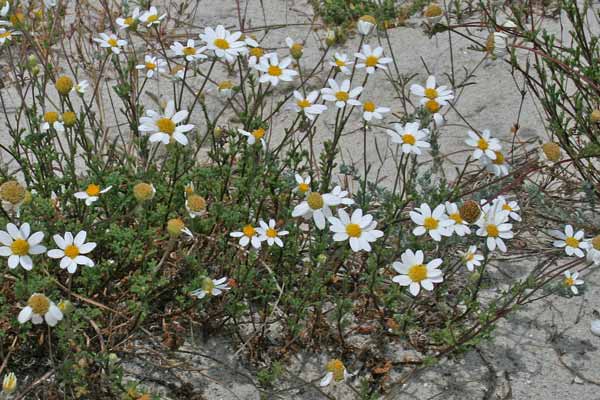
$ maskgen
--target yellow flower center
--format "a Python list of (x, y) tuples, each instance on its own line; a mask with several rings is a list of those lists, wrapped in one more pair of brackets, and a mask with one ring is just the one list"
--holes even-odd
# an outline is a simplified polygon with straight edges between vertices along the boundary
[(376, 108), (376, 104), (370, 101), (366, 101), (363, 106), (364, 111), (369, 112), (374, 112)]
[(310, 208), (314, 210), (316, 210), (320, 209), (324, 206), (324, 202), (322, 197), (321, 194), (315, 192), (311, 192), (307, 197), (307, 202)]
[(145, 66), (148, 70), (152, 70), (156, 69), (157, 65), (154, 63), (150, 62), (146, 62), (145, 65)]
[(427, 267), (423, 264), (418, 264), (411, 266), (409, 270), (408, 271), (408, 276), (411, 280), (413, 282), (420, 282), (426, 279), (427, 277)]
[(310, 188), (309, 184), (305, 183), (299, 183), (297, 189), (298, 187), (298, 191), (300, 191), (302, 193), (306, 193)]
[(263, 128), (259, 128), (253, 131), (252, 130), (252, 135), (253, 135), (255, 139), (259, 140), (263, 138), (265, 134), (265, 130)]
[(58, 92), (62, 95), (66, 95), (70, 92), (73, 87), (73, 81), (70, 77), (66, 76), (60, 76), (56, 81), (55, 86)]
[(174, 132), (176, 128), (176, 124), (169, 118), (164, 117), (157, 120), (156, 124), (160, 132), (166, 133), (170, 135), (172, 135)]
[(415, 136), (409, 133), (404, 133), (406, 134), (402, 135), (402, 140), (404, 144), (415, 145), (416, 141), (416, 140)]
[(456, 212), (458, 213), (455, 213), (449, 214), (449, 218), (455, 221), (456, 224), (463, 224), (464, 221), (460, 215), (460, 213)]
[(336, 66), (340, 67), (344, 67), (346, 66), (346, 62), (342, 60), (338, 59), (336, 59), (335, 62)]
[(498, 237), (499, 235), (499, 230), (496, 224), (488, 224), (486, 227), (486, 231), (488, 236), (491, 237)]
[(220, 38), (216, 38), (213, 43), (216, 47), (220, 49), (225, 50), (230, 48), (229, 42), (227, 40)]
[(254, 227), (248, 224), (249, 225), (244, 226), (242, 230), (242, 231), (245, 236), (250, 237), (254, 236), (256, 232)]
[(345, 367), (342, 361), (338, 359), (333, 359), (327, 363), (326, 368), (327, 371), (333, 374), (334, 379), (337, 383), (344, 380), (345, 371)]
[(297, 104), (299, 107), (304, 109), (305, 108), (311, 106), (311, 104), (307, 99), (297, 100)]
[(108, 44), (112, 47), (116, 47), (118, 46), (118, 42), (117, 39), (113, 38), (109, 38), (107, 41)]
[(565, 243), (570, 247), (577, 248), (579, 247), (580, 241), (573, 237), (568, 237), (565, 239)]
[(25, 188), (16, 181), (12, 180), (3, 183), (0, 187), (0, 199), (10, 202), (12, 204), (18, 204), (24, 200), (26, 193)]
[(150, 23), (154, 22), (158, 20), (158, 15), (155, 14), (153, 15), (148, 16), (147, 21)]
[(80, 253), (80, 252), (77, 246), (73, 244), (66, 246), (65, 250), (64, 251), (65, 256), (66, 256), (72, 259), (76, 258)]
[(438, 228), (439, 222), (438, 220), (432, 217), (427, 217), (424, 220), (424, 222), (423, 226), (428, 230), (433, 230)]
[(280, 76), (282, 73), (282, 69), (278, 66), (274, 65), (270, 65), (268, 69), (268, 74), (272, 76)]
[(368, 67), (373, 67), (377, 65), (379, 60), (379, 58), (373, 55), (369, 55), (371, 56), (366, 57), (365, 64)]
[(86, 194), (87, 192), (88, 196), (98, 196), (100, 193), (100, 186), (95, 184), (90, 184), (86, 189)]
[(506, 202), (504, 205), (503, 203), (502, 209), (506, 211), (513, 211), (512, 207), (510, 207)]
[(265, 233), (267, 237), (272, 238), (278, 237), (277, 236), (277, 230), (276, 230), (272, 228), (268, 228)]
[(219, 90), (228, 90), (233, 88), (233, 82), (232, 82), (229, 80), (224, 80), (226, 81), (219, 82), (218, 87)]
[(249, 50), (250, 54), (255, 57), (258, 58), (262, 57), (264, 55), (264, 51), (262, 48), (258, 47), (254, 47)]
[(574, 279), (572, 277), (568, 277), (564, 279), (564, 281), (565, 285), (569, 287), (574, 285), (575, 283)]
[(497, 165), (501, 165), (504, 163), (505, 159), (504, 155), (500, 152), (499, 151), (495, 151), (496, 158), (493, 161), (493, 163)]
[(205, 199), (201, 196), (196, 194), (191, 194), (187, 199), (187, 205), (190, 210), (194, 212), (198, 212), (204, 210), (206, 207), (206, 203)]
[(50, 124), (52, 124), (58, 121), (59, 117), (58, 113), (53, 111), (49, 111), (44, 114), (44, 121)]
[(424, 16), (429, 18), (434, 17), (440, 16), (443, 12), (441, 7), (439, 5), (435, 4), (431, 4), (425, 9), (424, 14)]
[(11, 31), (8, 31), (0, 33), (0, 38), (4, 39), (12, 37), (11, 36)]
[(477, 143), (477, 147), (482, 150), (487, 150), (489, 146), (488, 142), (484, 139), (482, 138), (480, 138)]
[(600, 252), (600, 235), (597, 235), (591, 240), (592, 246), (595, 250), (599, 250)]
[(27, 304), (32, 310), (34, 314), (40, 315), (44, 315), (48, 312), (50, 305), (50, 301), (45, 295), (41, 294), (33, 294), (29, 299)]
[(28, 242), (26, 240), (22, 239), (18, 239), (14, 240), (10, 247), (11, 247), (11, 250), (14, 255), (23, 256), (28, 254), (30, 246)]
[(190, 56), (195, 55), (197, 51), (196, 48), (192, 47), (185, 47), (182, 49), (182, 53), (186, 56)]
[(62, 117), (64, 122), (65, 122), (65, 125), (69, 126), (73, 126), (75, 123), (77, 119), (77, 115), (73, 112), (71, 111), (67, 111), (65, 112), (64, 112)]
[(432, 113), (435, 113), (440, 110), (441, 106), (439, 103), (432, 99), (425, 103), (425, 108)]
[(209, 278), (204, 278), (201, 285), (204, 292), (206, 292), (207, 295), (212, 295), (212, 292), (215, 287), (213, 280)]
[(149, 200), (153, 197), (155, 192), (153, 186), (150, 184), (142, 182), (140, 182), (134, 186), (133, 191), (135, 198), (139, 201), (145, 201)]
[(438, 93), (436, 89), (434, 88), (426, 88), (424, 92), (425, 96), (426, 97), (430, 99), (434, 99), (438, 97)]
[(3, 393), (10, 394), (14, 392), (16, 388), (17, 383), (17, 379), (14, 373), (8, 373), (3, 380), (2, 391)]
[(135, 21), (133, 17), (128, 17), (124, 20), (124, 24), (128, 26), (129, 26), (133, 25)]
[(351, 223), (346, 226), (346, 232), (350, 237), (354, 237), (356, 238), (361, 236), (362, 231), (361, 227), (357, 224), (353, 223)]
[(465, 261), (473, 261), (474, 259), (474, 254), (470, 252), (468, 253), (464, 256)]
[(335, 93), (335, 96), (338, 101), (342, 101), (344, 102), (348, 100), (349, 99), (349, 95), (348, 92), (343, 91), (339, 91)]

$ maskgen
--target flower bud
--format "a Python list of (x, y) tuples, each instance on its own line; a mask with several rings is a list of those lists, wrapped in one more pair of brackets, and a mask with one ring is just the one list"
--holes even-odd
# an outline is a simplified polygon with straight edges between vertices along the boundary
[(329, 46), (333, 46), (336, 42), (337, 40), (336, 35), (334, 30), (329, 29), (326, 33), (325, 41), (328, 47)]
[(65, 113), (64, 111), (62, 118), (65, 125), (65, 126), (70, 127), (74, 126), (77, 120), (77, 116), (74, 112), (70, 111), (66, 111)]
[(481, 214), (480, 208), (476, 201), (472, 200), (466, 200), (460, 208), (459, 211), (461, 218), (469, 223), (475, 223), (479, 218)]
[(370, 15), (364, 15), (358, 20), (357, 27), (359, 33), (365, 36), (370, 34), (373, 30), (376, 25), (376, 21), (374, 17)]
[(6, 374), (3, 379), (2, 389), (2, 393), (9, 395), (15, 392), (17, 387), (17, 379), (14, 373), (10, 373)]
[(303, 46), (301, 43), (295, 42), (290, 48), (290, 53), (293, 58), (297, 60), (301, 58), (303, 54)]

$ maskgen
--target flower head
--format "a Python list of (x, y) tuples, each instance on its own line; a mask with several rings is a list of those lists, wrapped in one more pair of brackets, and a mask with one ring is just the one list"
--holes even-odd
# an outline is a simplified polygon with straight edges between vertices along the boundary
[(258, 228), (253, 227), (251, 224), (248, 224), (243, 227), (241, 231), (230, 232), (230, 236), (235, 238), (239, 238), (239, 245), (245, 247), (251, 243), (255, 249), (260, 249), (261, 245), (261, 241), (259, 235)]
[(360, 69), (365, 68), (367, 74), (372, 74), (378, 69), (387, 69), (386, 64), (392, 62), (392, 59), (387, 57), (383, 57), (383, 47), (377, 47), (373, 49), (367, 44), (363, 44), (362, 48), (360, 53), (355, 53), (355, 57), (360, 61), (357, 61), (356, 68)]
[(430, 148), (430, 143), (426, 140), (429, 135), (429, 129), (420, 129), (420, 122), (416, 121), (402, 125), (398, 123), (394, 123), (391, 130), (387, 130), (387, 133), (390, 137), (392, 142), (402, 146), (402, 152), (406, 154), (411, 154), (422, 155), (422, 149), (426, 149)]
[(394, 276), (392, 280), (402, 286), (409, 286), (409, 292), (415, 297), (419, 294), (421, 287), (426, 290), (432, 291), (434, 287), (433, 283), (439, 283), (443, 282), (443, 276), (442, 271), (438, 268), (442, 263), (442, 259), (438, 258), (433, 260), (426, 264), (424, 262), (424, 253), (420, 250), (413, 252), (410, 248), (401, 255), (401, 261), (394, 262), (392, 266), (399, 275)]
[(466, 140), (466, 144), (475, 148), (472, 158), (477, 159), (483, 158), (485, 164), (491, 160), (496, 159), (496, 153), (502, 149), (498, 139), (491, 137), (490, 131), (486, 129), (479, 134), (473, 131), (469, 130), (468, 133), (469, 138)]
[(146, 78), (151, 78), (156, 74), (161, 73), (165, 73), (167, 64), (163, 59), (159, 59), (151, 55), (145, 55), (144, 63), (136, 66), (136, 69), (141, 70), (146, 70)]
[(207, 56), (203, 53), (204, 47), (200, 48), (197, 48), (193, 39), (188, 39), (185, 46), (177, 41), (172, 44), (170, 48), (174, 53), (176, 57), (184, 57), (187, 62), (193, 62), (207, 58)]
[(297, 112), (300, 112), (310, 120), (314, 120), (316, 116), (324, 112), (327, 108), (327, 106), (320, 104), (315, 104), (319, 95), (319, 91), (311, 91), (308, 95), (304, 96), (299, 91), (294, 91), (293, 94), (295, 103), (294, 103), (292, 108)]
[(73, 81), (70, 77), (66, 76), (61, 76), (57, 78), (55, 83), (55, 87), (57, 91), (60, 95), (64, 96), (68, 95), (71, 91), (74, 85)]
[(145, 11), (139, 18), (139, 19), (146, 27), (150, 27), (154, 25), (158, 25), (166, 16), (166, 14), (163, 14), (159, 16), (158, 11), (153, 5), (149, 10)]
[(385, 107), (379, 107), (372, 101), (368, 100), (363, 103), (363, 119), (369, 123), (373, 118), (380, 120), (383, 118), (383, 114), (389, 112), (391, 108)]
[(246, 52), (246, 43), (243, 41), (239, 41), (242, 34), (241, 32), (231, 33), (225, 29), (223, 25), (219, 25), (214, 29), (210, 27), (206, 27), (204, 33), (199, 35), (202, 40), (206, 43), (206, 48), (213, 50), (216, 56), (229, 62), (233, 62), (237, 56)]
[(426, 233), (435, 241), (441, 241), (442, 236), (451, 236), (452, 232), (449, 226), (455, 224), (454, 220), (449, 219), (445, 212), (445, 208), (444, 204), (440, 204), (432, 211), (428, 204), (422, 203), (420, 207), (410, 212), (411, 220), (418, 225), (413, 231), (414, 236), (420, 236)]
[(486, 237), (486, 243), (487, 247), (490, 251), (494, 251), (498, 247), (502, 252), (506, 252), (507, 249), (503, 239), (511, 239), (514, 235), (512, 231), (512, 224), (508, 223), (508, 211), (502, 210), (498, 203), (491, 203), (494, 205), (488, 209), (488, 211), (483, 213), (477, 224), (479, 228), (476, 233), (479, 236)]
[(360, 86), (350, 89), (350, 80), (345, 80), (339, 85), (333, 78), (328, 80), (329, 87), (321, 89), (324, 100), (335, 102), (336, 107), (341, 108), (345, 107), (346, 105), (359, 106), (362, 104), (356, 98), (362, 92), (363, 88)]
[(462, 260), (466, 266), (468, 270), (472, 272), (475, 267), (480, 266), (482, 261), (484, 260), (484, 256), (478, 253), (477, 246), (471, 245), (466, 252), (459, 252)]
[(294, 191), (299, 193), (301, 194), (305, 194), (309, 192), (311, 188), (310, 185), (311, 181), (311, 177), (309, 175), (305, 178), (298, 174), (295, 174), (295, 178), (297, 185), (294, 189)]
[(377, 223), (370, 214), (363, 215), (362, 209), (355, 209), (350, 217), (344, 209), (338, 209), (338, 217), (331, 216), (328, 219), (331, 225), (330, 230), (334, 233), (333, 238), (334, 241), (344, 241), (348, 239), (351, 249), (356, 252), (363, 250), (368, 252), (372, 250), (370, 243), (375, 241), (379, 238), (383, 236), (383, 232), (376, 229)]
[(571, 273), (570, 271), (565, 271), (564, 274), (565, 278), (563, 280), (564, 285), (571, 290), (571, 291), (574, 295), (578, 295), (579, 293), (577, 286), (581, 285), (585, 282), (584, 281), (580, 279), (578, 279), (579, 275), (578, 272)]
[(553, 243), (554, 247), (565, 249), (565, 253), (569, 256), (575, 256), (580, 258), (584, 258), (584, 250), (589, 249), (590, 243), (584, 240), (584, 231), (582, 230), (575, 232), (572, 225), (566, 225), (563, 232), (556, 230), (551, 231), (551, 235), (557, 239)]
[(357, 29), (360, 34), (364, 36), (366, 36), (370, 34), (374, 29), (376, 25), (376, 21), (374, 17), (370, 15), (362, 15), (364, 16), (360, 17), (357, 23)]
[(259, 222), (260, 227), (256, 228), (256, 230), (259, 235), (259, 239), (262, 241), (266, 241), (269, 246), (275, 244), (280, 247), (283, 247), (283, 242), (280, 237), (284, 236), (289, 234), (289, 232), (284, 230), (278, 230), (276, 227), (276, 223), (274, 219), (270, 219), (268, 224), (261, 220)]
[(124, 17), (120, 17), (116, 19), (116, 23), (119, 25), (120, 29), (126, 29), (135, 30), (139, 21), (140, 11), (139, 7), (136, 7), (133, 12), (131, 16)]
[(201, 299), (205, 297), (217, 296), (225, 291), (230, 289), (227, 277), (223, 277), (219, 279), (213, 279), (206, 277), (202, 281), (201, 287), (193, 291), (191, 295)]
[(251, 132), (249, 132), (242, 129), (238, 128), (238, 132), (243, 135), (247, 137), (248, 144), (253, 145), (259, 142), (264, 146), (262, 147), (266, 147), (266, 143), (264, 137), (266, 133), (264, 128), (259, 128), (255, 129)]
[(64, 132), (64, 126), (61, 120), (61, 116), (58, 112), (52, 111), (46, 111), (43, 116), (43, 122), (40, 127), (42, 132), (45, 132), (52, 128), (53, 129), (58, 132)]
[(140, 182), (133, 187), (133, 194), (137, 201), (141, 203), (147, 201), (151, 200), (155, 196), (156, 190), (151, 183)]
[(85, 200), (85, 205), (90, 206), (99, 199), (100, 195), (105, 193), (111, 190), (112, 186), (108, 186), (102, 189), (99, 185), (92, 183), (86, 187), (84, 191), (77, 192), (73, 195), (78, 199)]
[(456, 203), (446, 202), (445, 204), (446, 212), (448, 216), (448, 219), (453, 221), (454, 223), (448, 227), (451, 232), (455, 233), (459, 236), (464, 236), (471, 233), (470, 229), (467, 222), (463, 219)]
[(33, 266), (31, 255), (36, 255), (44, 253), (47, 249), (41, 243), (44, 237), (44, 232), (36, 232), (31, 235), (30, 225), (26, 222), (19, 227), (9, 222), (6, 227), (6, 231), (0, 231), (0, 242), (2, 245), (0, 248), (0, 256), (8, 257), (8, 267), (13, 270), (20, 264), (25, 270), (30, 271)]
[(2, 389), (2, 393), (6, 395), (10, 395), (16, 391), (17, 383), (17, 379), (14, 373), (10, 372), (5, 375), (3, 379)]
[(93, 267), (94, 263), (90, 258), (84, 255), (89, 253), (95, 249), (97, 243), (91, 242), (86, 243), (87, 231), (80, 231), (74, 238), (71, 232), (65, 232), (64, 237), (57, 234), (52, 237), (59, 248), (50, 250), (48, 252), (48, 257), (56, 259), (61, 259), (60, 264), (60, 269), (66, 269), (70, 274), (74, 274), (77, 270), (78, 265), (84, 265), (89, 267)]
[(334, 60), (329, 62), (330, 66), (331, 66), (343, 74), (348, 75), (352, 74), (351, 73), (351, 69), (349, 67), (354, 63), (351, 61), (349, 61), (348, 56), (345, 54), (335, 53), (334, 58)]
[(33, 324), (37, 325), (42, 323), (45, 320), (48, 325), (52, 327), (56, 325), (59, 321), (63, 319), (63, 314), (61, 311), (49, 298), (42, 294), (38, 293), (34, 293), (29, 299), (26, 307), (21, 310), (18, 316), (19, 323), (23, 324), (31, 320)]
[(175, 104), (173, 100), (169, 100), (163, 114), (160, 114), (152, 110), (148, 110), (145, 117), (140, 118), (141, 125), (138, 128), (140, 132), (147, 132), (151, 133), (150, 142), (159, 142), (166, 145), (173, 142), (177, 142), (183, 145), (188, 145), (188, 138), (184, 133), (191, 131), (195, 126), (191, 124), (177, 125), (187, 119), (189, 112), (186, 110), (175, 111)]
[(99, 43), (100, 47), (109, 49), (112, 53), (116, 54), (120, 54), (123, 47), (127, 45), (127, 41), (120, 39), (113, 33), (108, 34), (106, 33), (99, 33), (100, 38), (94, 38), (93, 40), (98, 43)]
[(338, 359), (331, 359), (326, 365), (326, 375), (322, 378), (320, 382), (320, 386), (323, 387), (328, 385), (332, 382), (341, 382), (348, 378), (352, 376), (352, 374), (348, 373), (342, 361)]
[(411, 93), (421, 98), (420, 102), (430, 113), (436, 113), (440, 110), (442, 106), (447, 105), (449, 101), (454, 98), (453, 91), (445, 86), (436, 86), (436, 77), (432, 75), (427, 78), (425, 87), (417, 84), (411, 85), (410, 89)]
[(206, 214), (206, 199), (203, 197), (195, 193), (192, 193), (186, 196), (185, 206), (188, 213), (192, 219)]
[(338, 186), (332, 192), (328, 193), (311, 192), (307, 194), (306, 198), (296, 206), (292, 212), (292, 217), (302, 217), (305, 219), (313, 219), (317, 228), (321, 230), (325, 228), (327, 218), (332, 217), (332, 215), (330, 207), (337, 206), (341, 204), (345, 204), (348, 205), (353, 204), (353, 200), (345, 197), (349, 194)]
[(292, 59), (288, 57), (280, 61), (276, 53), (270, 53), (260, 58), (260, 61), (255, 65), (255, 69), (262, 72), (258, 82), (265, 83), (267, 82), (276, 87), (280, 81), (288, 82), (293, 80), (294, 76), (298, 75), (298, 72), (292, 69), (287, 68), (291, 63)]

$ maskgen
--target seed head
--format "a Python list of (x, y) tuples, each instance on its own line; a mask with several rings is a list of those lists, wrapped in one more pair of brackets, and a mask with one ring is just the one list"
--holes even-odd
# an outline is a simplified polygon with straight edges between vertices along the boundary
[(480, 208), (476, 201), (472, 200), (466, 200), (460, 208), (459, 211), (461, 218), (469, 223), (475, 223), (479, 218), (481, 214)]

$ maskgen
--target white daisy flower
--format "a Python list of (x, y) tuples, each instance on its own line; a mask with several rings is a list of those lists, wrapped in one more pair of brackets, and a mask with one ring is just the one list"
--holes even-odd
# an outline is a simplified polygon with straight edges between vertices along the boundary
[(556, 230), (551, 231), (552, 236), (558, 239), (553, 242), (554, 247), (561, 248), (565, 248), (565, 253), (569, 256), (575, 256), (580, 258), (584, 257), (584, 250), (589, 249), (590, 243), (584, 240), (584, 231), (580, 230), (575, 233), (572, 225), (566, 225), (563, 232)]
[(334, 187), (332, 191), (330, 193), (335, 196), (338, 197), (343, 205), (350, 205), (354, 204), (354, 200), (351, 200), (353, 199), (347, 197), (349, 193), (348, 191), (342, 190), (341, 185), (340, 187), (339, 185)]
[(29, 299), (26, 307), (21, 310), (18, 316), (19, 323), (23, 324), (31, 320), (33, 324), (37, 325), (42, 323), (45, 320), (48, 326), (54, 327), (58, 322), (63, 319), (63, 315), (60, 309), (49, 299), (45, 295), (38, 293), (33, 293)]
[(217, 296), (227, 290), (231, 289), (228, 284), (228, 277), (223, 277), (219, 279), (213, 279), (206, 277), (202, 280), (201, 288), (195, 290), (190, 294), (200, 299), (206, 297)]
[(445, 212), (445, 208), (444, 204), (440, 204), (432, 211), (428, 204), (422, 203), (420, 207), (414, 210), (409, 213), (412, 221), (419, 226), (415, 227), (412, 233), (416, 236), (420, 236), (428, 233), (431, 238), (436, 241), (441, 241), (442, 236), (451, 236), (452, 232), (450, 225), (454, 224), (453, 220), (449, 219)]
[(236, 238), (240, 238), (239, 242), (239, 246), (246, 247), (250, 242), (255, 249), (261, 249), (261, 241), (259, 237), (257, 228), (253, 227), (252, 225), (248, 224), (243, 227), (241, 231), (231, 232), (229, 236)]
[(215, 55), (219, 58), (224, 59), (229, 62), (233, 62), (238, 55), (243, 54), (247, 51), (245, 42), (237, 40), (242, 36), (242, 32), (231, 33), (225, 29), (222, 25), (218, 25), (214, 30), (210, 27), (206, 27), (204, 33), (199, 35), (202, 40), (207, 44), (207, 48), (214, 51)]
[(246, 36), (244, 40), (247, 46), (248, 59), (248, 63), (250, 67), (254, 68), (265, 54), (265, 50), (255, 40), (249, 36)]
[(383, 232), (376, 229), (377, 223), (369, 213), (364, 215), (361, 209), (355, 209), (350, 217), (344, 209), (338, 209), (338, 217), (329, 217), (328, 220), (330, 223), (330, 231), (334, 233), (333, 238), (335, 242), (349, 240), (350, 247), (355, 253), (362, 250), (370, 252), (371, 248), (370, 242), (374, 242), (379, 238), (383, 236)]
[(83, 81), (76, 83), (73, 87), (71, 91), (77, 93), (81, 95), (85, 94), (85, 93), (89, 87), (89, 84), (87, 80), (83, 80)]
[(70, 274), (74, 274), (77, 270), (78, 265), (84, 265), (90, 267), (94, 267), (94, 262), (88, 257), (84, 255), (89, 253), (95, 249), (97, 243), (91, 242), (85, 243), (87, 232), (85, 231), (80, 231), (74, 238), (71, 232), (65, 232), (64, 237), (57, 234), (52, 237), (59, 249), (53, 249), (48, 251), (48, 257), (56, 259), (61, 259), (60, 264), (60, 269), (66, 269)]
[(310, 190), (311, 177), (309, 175), (305, 178), (298, 174), (295, 174), (295, 178), (297, 185), (292, 191), (297, 192), (301, 194), (305, 194), (309, 192)]
[(420, 129), (420, 121), (415, 122), (408, 123), (404, 126), (398, 123), (392, 124), (393, 130), (387, 130), (387, 133), (390, 137), (392, 142), (402, 146), (402, 152), (406, 154), (411, 154), (422, 155), (422, 149), (426, 149), (430, 148), (430, 143), (426, 140), (429, 135), (429, 129)]
[(392, 266), (399, 275), (394, 276), (392, 280), (402, 286), (409, 286), (409, 292), (416, 297), (420, 292), (421, 287), (428, 291), (432, 291), (434, 287), (433, 283), (439, 283), (443, 282), (443, 276), (442, 271), (438, 268), (442, 263), (442, 259), (437, 258), (424, 265), (424, 253), (420, 250), (414, 252), (408, 248), (401, 256), (401, 261), (394, 262)]
[(473, 159), (479, 159), (484, 157), (485, 162), (496, 159), (496, 152), (501, 150), (501, 146), (497, 138), (492, 138), (490, 131), (486, 129), (482, 131), (481, 135), (469, 130), (468, 133), (469, 138), (464, 142), (468, 145), (475, 148), (473, 155)]
[(571, 273), (571, 272), (567, 270), (567, 271), (563, 272), (565, 277), (563, 281), (564, 285), (569, 288), (574, 295), (578, 295), (579, 293), (577, 286), (581, 285), (585, 282), (584, 281), (580, 279), (578, 279), (579, 275), (578, 272)]
[(193, 39), (188, 39), (185, 46), (177, 41), (172, 44), (170, 48), (174, 53), (178, 57), (184, 57), (187, 62), (193, 62), (207, 58), (207, 56), (203, 53), (204, 47), (200, 48), (197, 48)]
[(340, 72), (345, 75), (350, 75), (352, 70), (348, 67), (354, 63), (351, 61), (349, 61), (348, 56), (345, 54), (341, 54), (336, 52), (334, 58), (334, 60), (329, 62), (329, 65), (335, 68)]
[(465, 264), (467, 268), (470, 272), (474, 271), (474, 268), (480, 266), (482, 261), (484, 260), (484, 256), (478, 253), (477, 246), (471, 245), (466, 252), (460, 252), (459, 250), (459, 254), (462, 260)]
[(137, 65), (135, 69), (142, 70), (146, 70), (146, 78), (152, 78), (155, 73), (165, 73), (167, 64), (163, 59), (159, 59), (156, 57), (149, 55), (145, 55), (144, 64)]
[(302, 112), (305, 116), (311, 120), (314, 120), (316, 116), (324, 112), (327, 108), (327, 106), (320, 104), (314, 104), (319, 95), (319, 91), (314, 91), (310, 92), (307, 96), (303, 96), (299, 91), (294, 91), (293, 95), (295, 99), (295, 102), (292, 107), (297, 112)]
[(99, 185), (93, 184), (89, 184), (85, 191), (77, 192), (73, 195), (78, 199), (86, 200), (85, 201), (86, 206), (89, 206), (99, 199), (100, 194), (103, 194), (109, 191), (113, 186), (109, 186), (103, 189)]
[(287, 68), (291, 63), (292, 59), (288, 57), (280, 61), (276, 53), (269, 53), (261, 58), (258, 64), (256, 64), (254, 68), (262, 73), (259, 79), (259, 83), (265, 83), (267, 82), (276, 87), (280, 81), (288, 82), (292, 81), (294, 76), (298, 75), (298, 72), (292, 69)]
[(365, 15), (361, 17), (360, 17), (357, 23), (357, 29), (360, 34), (364, 36), (366, 36), (370, 34), (374, 29), (376, 25), (376, 21), (374, 17), (369, 15)]
[(497, 206), (489, 208), (488, 212), (484, 212), (477, 223), (479, 227), (476, 233), (479, 236), (487, 238), (486, 243), (487, 247), (490, 251), (494, 251), (498, 247), (502, 252), (506, 252), (507, 249), (503, 239), (511, 239), (514, 235), (512, 231), (512, 224), (508, 223), (508, 212), (502, 210)]
[(262, 147), (266, 147), (266, 143), (264, 139), (265, 133), (265, 129), (261, 128), (256, 129), (251, 132), (246, 131), (240, 128), (238, 128), (238, 132), (244, 136), (246, 136), (249, 145), (253, 145), (258, 142), (262, 143)]
[(152, 133), (149, 139), (152, 142), (160, 142), (164, 144), (168, 144), (175, 141), (183, 145), (188, 145), (188, 138), (184, 133), (191, 131), (195, 126), (191, 124), (177, 125), (185, 120), (188, 116), (188, 110), (181, 110), (176, 112), (175, 108), (175, 104), (173, 100), (169, 100), (163, 115), (151, 110), (147, 110), (146, 117), (139, 118), (141, 124), (138, 128), (140, 132), (148, 132)]
[[(517, 201), (509, 201), (503, 196), (498, 196), (492, 203), (498, 203), (500, 208), (504, 211), (508, 212), (508, 216), (512, 219), (516, 221), (522, 221), (522, 219), (518, 212), (520, 208)], [(482, 208), (484, 212), (488, 212), (487, 211), (494, 206), (483, 200), (481, 202), (483, 206)]]
[(140, 11), (139, 7), (136, 7), (133, 12), (131, 16), (127, 17), (120, 17), (116, 19), (116, 23), (119, 25), (120, 29), (126, 29), (135, 27), (135, 26), (138, 22), (139, 21)]
[(31, 271), (33, 267), (33, 263), (31, 255), (43, 254), (47, 248), (40, 244), (44, 237), (44, 232), (37, 232), (30, 235), (30, 225), (26, 222), (19, 227), (11, 223), (8, 223), (5, 231), (0, 230), (0, 242), (2, 245), (0, 248), (0, 256), (8, 257), (8, 267), (13, 270), (20, 264), (26, 271)]
[(280, 247), (283, 247), (283, 242), (280, 237), (284, 236), (289, 234), (289, 232), (284, 230), (276, 230), (276, 223), (274, 219), (270, 219), (268, 225), (264, 221), (260, 220), (259, 223), (260, 227), (255, 228), (259, 235), (259, 239), (262, 241), (266, 241), (269, 246), (275, 244)]
[(367, 44), (363, 44), (361, 52), (355, 53), (355, 57), (360, 61), (357, 61), (356, 68), (361, 69), (366, 68), (366, 74), (372, 74), (378, 69), (387, 69), (386, 64), (392, 62), (392, 59), (387, 57), (383, 57), (383, 47), (377, 47), (373, 49)]
[[(3, 379), (2, 387), (2, 391), (1, 393), (5, 395), (10, 397), (10, 395), (16, 391), (17, 385), (17, 380), (16, 375), (12, 372), (10, 372), (5, 375)], [(8, 3), (7, 2), (4, 8), (10, 4)]]
[(441, 86), (436, 86), (436, 80), (435, 76), (431, 75), (427, 79), (425, 87), (420, 85), (416, 84), (411, 85), (410, 89), (411, 93), (421, 98), (421, 104), (425, 104), (427, 100), (436, 100), (437, 102), (445, 105), (450, 100), (454, 98), (452, 90), (443, 85)]
[(326, 374), (321, 380), (319, 384), (322, 387), (328, 386), (332, 381), (336, 383), (341, 382), (353, 376), (353, 374), (348, 373), (342, 361), (338, 359), (332, 359), (327, 363), (326, 368)]
[(486, 157), (482, 157), (481, 160), (485, 165), (486, 169), (497, 177), (501, 177), (509, 175), (509, 166), (503, 153), (499, 151), (495, 151), (495, 158), (490, 161)]
[(159, 16), (158, 11), (156, 7), (152, 6), (149, 10), (145, 11), (139, 18), (142, 23), (147, 27), (151, 27), (151, 26), (160, 24), (162, 20), (166, 17), (166, 13)]
[(206, 208), (206, 200), (201, 196), (197, 194), (192, 192), (193, 193), (186, 194), (185, 207), (191, 219), (205, 215), (207, 213)]
[(8, 41), (12, 40), (13, 36), (19, 34), (19, 32), (15, 31), (8, 30), (4, 28), (0, 28), (0, 45), (4, 45), (6, 41)]
[(454, 222), (453, 224), (448, 226), (449, 231), (456, 233), (459, 236), (464, 236), (470, 234), (471, 232), (467, 222), (463, 220), (460, 214), (459, 209), (456, 203), (446, 202), (445, 205), (447, 215), (450, 220)]
[(344, 80), (340, 86), (333, 78), (328, 80), (329, 87), (321, 89), (324, 100), (335, 102), (336, 107), (341, 108), (345, 107), (347, 105), (359, 106), (362, 104), (356, 98), (362, 92), (363, 88), (359, 86), (350, 90), (350, 80)]
[(43, 117), (43, 121), (40, 127), (42, 132), (46, 132), (51, 128), (58, 132), (64, 132), (64, 123), (60, 120), (61, 116), (57, 112), (53, 111), (49, 111), (44, 113)]
[(372, 101), (365, 101), (363, 104), (363, 119), (369, 123), (373, 118), (380, 120), (383, 118), (383, 114), (392, 111), (387, 107), (379, 107)]
[(343, 192), (339, 186), (334, 189), (339, 195), (335, 195), (334, 192), (323, 194), (316, 192), (310, 192), (307, 196), (305, 200), (296, 205), (292, 213), (292, 217), (302, 217), (307, 220), (312, 218), (317, 228), (321, 230), (325, 228), (327, 218), (332, 217), (332, 215), (330, 207), (336, 206), (342, 204), (352, 204), (354, 201), (341, 195), (348, 192)]
[(100, 38), (94, 38), (93, 40), (98, 43), (99, 43), (100, 47), (109, 49), (112, 53), (116, 54), (120, 54), (123, 47), (127, 45), (127, 41), (118, 38), (115, 34), (111, 33), (110, 34), (104, 33), (100, 33)]

